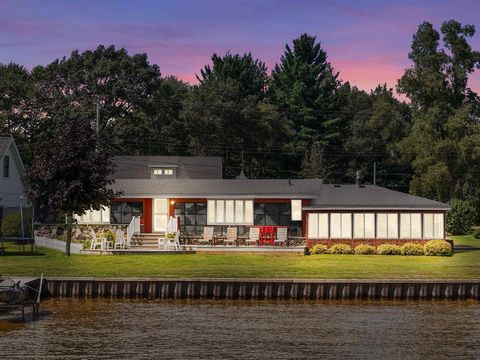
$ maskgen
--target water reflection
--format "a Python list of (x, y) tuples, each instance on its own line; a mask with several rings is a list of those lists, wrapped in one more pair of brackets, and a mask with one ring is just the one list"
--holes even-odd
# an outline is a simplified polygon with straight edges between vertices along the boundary
[(8, 321), (0, 321), (0, 359), (131, 359), (191, 359), (240, 359), (342, 358), (356, 359), (477, 359), (480, 355), (480, 304), (473, 302), (436, 302), (350, 301), (299, 302), (217, 301), (143, 301), (96, 300), (46, 300), (42, 305), (41, 320), (24, 324)]

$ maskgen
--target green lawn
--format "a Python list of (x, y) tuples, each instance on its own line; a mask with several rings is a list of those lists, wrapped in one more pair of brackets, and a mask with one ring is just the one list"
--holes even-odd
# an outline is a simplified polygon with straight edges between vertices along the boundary
[[(242, 278), (297, 278), (336, 279), (365, 278), (417, 278), (473, 278), (480, 279), (480, 250), (458, 253), (451, 257), (425, 257), (340, 255), (318, 255), (312, 256), (290, 255), (238, 255), (202, 254), (168, 255), (127, 255), (115, 256), (73, 255), (69, 258), (58, 252), (47, 249), (41, 249), (42, 255), (35, 256), (19, 255), (15, 253), (17, 247), (9, 247), (6, 255), (0, 257), (0, 274), (12, 276), (28, 276), (43, 273), (47, 276), (85, 276), (108, 277), (169, 277)], [(470, 236), (454, 237), (455, 241), (462, 244), (480, 247), (480, 240), (475, 240)]]

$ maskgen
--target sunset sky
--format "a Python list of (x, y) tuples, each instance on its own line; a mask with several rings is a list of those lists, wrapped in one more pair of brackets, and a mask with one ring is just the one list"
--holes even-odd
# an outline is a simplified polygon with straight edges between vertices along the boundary
[[(181, 0), (169, 1), (149, 0), (121, 1), (117, 0), (51, 1), (0, 0), (0, 63), (16, 62), (30, 68), (38, 64), (45, 65), (57, 58), (69, 55), (72, 50), (93, 49), (100, 44), (124, 47), (131, 53), (146, 52), (151, 63), (158, 64), (163, 75), (175, 75), (191, 83), (195, 82), (195, 75), (203, 65), (209, 63), (212, 53), (224, 54), (228, 50), (233, 53), (252, 52), (254, 56), (266, 62), (270, 70), (278, 62), (286, 44), (304, 32), (315, 35), (327, 52), (331, 63), (340, 74), (340, 78), (366, 90), (384, 82), (393, 88), (406, 67), (410, 66), (408, 54), (413, 34), (421, 22), (430, 21), (438, 27), (443, 21), (453, 18), (463, 23), (476, 25), (478, 33), (470, 42), (475, 48), (480, 50), (480, 0), (445, 1), (441, 0), (394, 1), (272, 0), (257, 1), (245, 0)], [(469, 83), (475, 90), (480, 91), (480, 70)]]

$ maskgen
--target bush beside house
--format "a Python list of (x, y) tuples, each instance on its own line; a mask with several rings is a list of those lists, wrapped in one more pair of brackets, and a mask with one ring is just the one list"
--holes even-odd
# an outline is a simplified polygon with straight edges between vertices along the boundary
[(462, 200), (454, 199), (450, 202), (451, 210), (447, 213), (446, 220), (446, 230), (449, 234), (456, 235), (463, 235), (469, 233), (474, 223), (476, 216), (476, 211), (470, 202)]
[(424, 254), (428, 256), (451, 256), (452, 254), (452, 249), (451, 244), (444, 240), (432, 240), (427, 242), (424, 246)]

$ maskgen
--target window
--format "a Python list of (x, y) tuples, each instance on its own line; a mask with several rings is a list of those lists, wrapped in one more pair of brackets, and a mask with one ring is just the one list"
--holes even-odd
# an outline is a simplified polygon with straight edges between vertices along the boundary
[(152, 171), (154, 176), (156, 177), (171, 176), (174, 174), (174, 170), (173, 169), (165, 168), (166, 169), (160, 168), (154, 168)]
[(419, 239), (422, 237), (421, 230), (421, 213), (400, 213), (400, 238), (405, 239)]
[(110, 222), (113, 224), (129, 224), (133, 216), (142, 216), (143, 212), (143, 202), (116, 202), (112, 204), (110, 211)]
[(382, 239), (394, 239), (398, 238), (398, 213), (377, 213), (377, 238)]
[(291, 200), (291, 220), (294, 221), (301, 221), (302, 219), (302, 201), (300, 200)]
[(321, 239), (325, 239), (329, 238), (329, 218), (328, 213), (308, 213), (308, 238), (316, 239), (315, 238)]
[(85, 214), (81, 216), (75, 215), (75, 219), (76, 219), (78, 223), (92, 223), (96, 224), (105, 223), (107, 224), (110, 223), (110, 208), (108, 207), (103, 207), (99, 210), (88, 210)]
[(9, 156), (5, 155), (3, 159), (3, 176), (5, 177), (9, 177)]
[(180, 231), (190, 234), (202, 234), (204, 225), (207, 225), (207, 203), (194, 203), (190, 202), (186, 203), (177, 202), (175, 203), (174, 214), (179, 218), (180, 222)]
[(375, 213), (354, 213), (354, 238), (363, 239), (375, 239)]
[(207, 219), (209, 225), (234, 224), (242, 224), (253, 225), (253, 200), (208, 200), (207, 205)]
[(330, 213), (330, 238), (337, 239), (346, 239), (352, 237), (352, 213)]
[(423, 213), (423, 237), (426, 239), (444, 239), (444, 217), (442, 213)]

